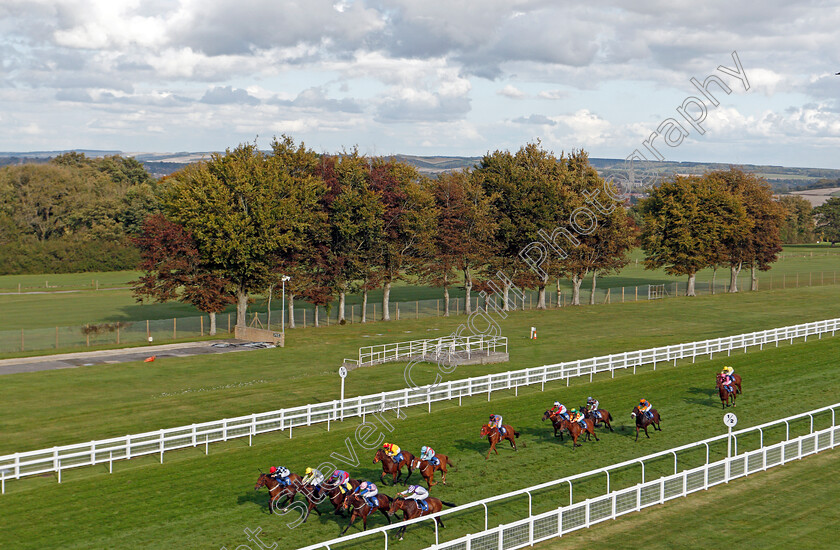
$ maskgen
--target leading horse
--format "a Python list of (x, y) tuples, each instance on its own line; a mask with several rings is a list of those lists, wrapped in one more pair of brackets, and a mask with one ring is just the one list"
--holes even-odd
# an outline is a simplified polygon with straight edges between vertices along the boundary
[(656, 409), (650, 409), (652, 418), (640, 411), (638, 406), (635, 406), (631, 414), (631, 417), (635, 418), (636, 430), (636, 441), (638, 441), (639, 430), (643, 429), (647, 437), (650, 438), (647, 429), (648, 425), (653, 425), (654, 429), (661, 431), (661, 427), (659, 427), (660, 419), (660, 415)]
[(270, 497), (269, 513), (273, 513), (275, 507), (280, 506), (279, 499), (285, 497), (283, 504), (293, 501), (295, 496), (302, 485), (302, 478), (296, 474), (292, 473), (288, 476), (289, 484), (285, 485), (282, 484), (269, 474), (261, 473), (255, 485), (255, 492), (263, 487), (268, 488)]
[(724, 375), (718, 374), (716, 378), (716, 388), (719, 392), (719, 394), (723, 408), (730, 406), (730, 399), (731, 401), (731, 406), (734, 407), (737, 395), (737, 388), (734, 384), (730, 385), (724, 385)]

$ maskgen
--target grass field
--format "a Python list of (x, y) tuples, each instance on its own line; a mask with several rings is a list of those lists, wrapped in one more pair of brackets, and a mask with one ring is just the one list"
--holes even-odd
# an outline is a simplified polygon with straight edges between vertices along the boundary
[(735, 480), (724, 486), (720, 486), (629, 515), (534, 546), (538, 550), (590, 548), (626, 548), (630, 539), (634, 548), (651, 548), (707, 549), (726, 543), (738, 548), (761, 549), (789, 548), (793, 545), (810, 549), (829, 549), (838, 547), (836, 528), (836, 503), (840, 501), (840, 484), (825, 482), (840, 476), (840, 451), (835, 449), (752, 476)]
[[(739, 429), (836, 402), (840, 389), (837, 367), (840, 338), (827, 338), (725, 358), (617, 376), (615, 380), (598, 378), (592, 383), (577, 381), (568, 388), (560, 384), (524, 389), (517, 398), (510, 392), (498, 392), (489, 403), (482, 397), (465, 399), (461, 408), (455, 403), (437, 404), (430, 415), (421, 407), (407, 410), (408, 418), (398, 422), (389, 438), (412, 452), (425, 443), (454, 458), (458, 468), (449, 475), (450, 486), (433, 488), (432, 494), (459, 504), (652, 453), (722, 433), (721, 410), (712, 382), (714, 372), (729, 363), (744, 377), (744, 394), (738, 403)], [(336, 536), (345, 523), (325, 514), (292, 531), (283, 526), (289, 519), (266, 514), (267, 494), (252, 491), (258, 468), (283, 463), (295, 471), (326, 461), (332, 452), (348, 455), (344, 439), (352, 436), (357, 420), (327, 428), (322, 425), (296, 430), (293, 439), (282, 433), (258, 436), (250, 448), (243, 439), (212, 446), (208, 457), (199, 448), (167, 454), (162, 466), (154, 456), (115, 463), (113, 475), (103, 466), (65, 472), (61, 486), (50, 476), (8, 483), (6, 495), (0, 497), (0, 538), (9, 548), (130, 548), (234, 548), (247, 542), (242, 529), (262, 528), (269, 543), (279, 539), (282, 548), (296, 547)], [(557, 397), (569, 405), (578, 405), (589, 395), (596, 395), (616, 419), (617, 431), (572, 452), (570, 441), (559, 443), (540, 419), (542, 411)], [(485, 462), (486, 442), (478, 438), (478, 429), (489, 413), (498, 411), (521, 432), (519, 453), (505, 448)], [(633, 403), (644, 395), (661, 413), (663, 431), (634, 443), (628, 415)], [(446, 539), (482, 528), (483, 513), (464, 512), (447, 519)], [(527, 510), (527, 497), (490, 506), (492, 525), (517, 519)], [(542, 491), (534, 495), (535, 514), (568, 503), (568, 489)], [(370, 460), (371, 453), (360, 450), (358, 466), (347, 468), (357, 478), (377, 479), (380, 471)], [(434, 533), (428, 527), (413, 528), (399, 548), (411, 550), (430, 543)], [(603, 491), (603, 475), (575, 487), (576, 502)], [(638, 482), (638, 468), (611, 476), (614, 490)], [(648, 479), (673, 472), (673, 459), (667, 458), (647, 467)], [(705, 451), (680, 456), (681, 469), (696, 466)], [(809, 421), (791, 423), (791, 436), (807, 433)], [(765, 445), (782, 439), (783, 429), (765, 431)], [(741, 440), (741, 451), (758, 446), (758, 437)], [(725, 454), (725, 443), (711, 448), (712, 458)], [(815, 429), (826, 427), (831, 415), (816, 418)], [(381, 538), (353, 548), (381, 548)], [(381, 517), (371, 521), (372, 527), (385, 524)], [(62, 407), (51, 406), (56, 416), (62, 416)], [(393, 495), (395, 490), (388, 486), (382, 492)]]
[[(287, 348), (224, 355), (160, 360), (153, 363), (130, 363), (11, 375), (0, 377), (0, 454), (22, 451), (152, 430), (339, 398), (339, 380), (336, 374), (343, 358), (357, 355), (358, 346), (450, 334), (463, 319), (436, 318), (370, 326), (356, 325), (290, 333)], [(453, 379), (536, 366), (606, 354), (730, 335), (836, 317), (840, 291), (840, 286), (620, 304), (603, 308), (569, 308), (547, 311), (514, 313), (500, 323), (502, 334), (510, 337), (510, 363), (461, 367), (451, 375)], [(401, 364), (389, 364), (353, 371), (347, 379), (346, 396), (351, 396), (406, 387)], [(432, 382), (434, 371), (430, 366), (412, 373), (418, 383)], [(537, 342), (526, 339), (532, 324), (540, 328)]]
[[(0, 296), (0, 331), (78, 325), (89, 323), (142, 320), (192, 316), (200, 314), (192, 307), (178, 302), (161, 304), (137, 302), (128, 290), (91, 291), (92, 281), (99, 281), (100, 287), (124, 287), (139, 276), (138, 272), (127, 272), (50, 275), (0, 276), (0, 292), (12, 292)], [(781, 287), (783, 276), (790, 275), (786, 283), (788, 287), (795, 285), (794, 273), (802, 274), (798, 283), (803, 286), (809, 284), (808, 273), (815, 274), (809, 283), (818, 284), (822, 273), (823, 282), (833, 283), (836, 272), (840, 271), (840, 250), (820, 245), (790, 245), (784, 251), (785, 257), (775, 264), (770, 272), (759, 274), (759, 280), (768, 287), (772, 275), (774, 288)], [(632, 255), (633, 261), (618, 274), (599, 279), (598, 288), (630, 287), (678, 282), (684, 290), (685, 277), (674, 277), (661, 270), (646, 271), (641, 264), (643, 253), (636, 249)], [(442, 298), (442, 291), (437, 288), (411, 285), (403, 282), (395, 285), (392, 294), (392, 301), (436, 300)], [(79, 289), (87, 291), (76, 293), (15, 294), (19, 282), (23, 289), (45, 290), (43, 286), (46, 281), (62, 289)], [(698, 292), (705, 293), (712, 278), (712, 270), (704, 270), (697, 275)], [(719, 270), (716, 277), (717, 286), (728, 283), (729, 270)], [(265, 311), (265, 299), (257, 296), (252, 311)], [(372, 291), (369, 296), (370, 303), (381, 303), (381, 291)], [(590, 280), (582, 284), (582, 301), (588, 301)], [(348, 306), (361, 304), (361, 295), (348, 296)], [(749, 272), (740, 274), (741, 288), (748, 288)], [(453, 288), (450, 296), (463, 298), (464, 290)], [(275, 296), (272, 306), (276, 310), (281, 307), (279, 297)], [(564, 292), (570, 292), (570, 282), (564, 281), (562, 287)]]

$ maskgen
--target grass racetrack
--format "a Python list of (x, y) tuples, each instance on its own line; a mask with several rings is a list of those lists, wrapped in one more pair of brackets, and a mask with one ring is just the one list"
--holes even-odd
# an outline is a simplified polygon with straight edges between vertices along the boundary
[(826, 549), (837, 548), (837, 513), (834, 505), (840, 501), (840, 484), (826, 481), (840, 477), (840, 450), (834, 449), (745, 478), (679, 499), (585, 529), (533, 546), (539, 550), (582, 548), (626, 548), (630, 539), (634, 548), (652, 548), (707, 549), (719, 545), (723, 540), (737, 548), (758, 549), (791, 548)]
[[(456, 403), (434, 404), (430, 415), (423, 407), (408, 409), (408, 419), (398, 421), (387, 412), (396, 430), (386, 438), (415, 453), (424, 443), (453, 458), (458, 467), (450, 471), (448, 487), (434, 486), (432, 495), (460, 504), (637, 457), (723, 433), (722, 409), (714, 390), (713, 375), (726, 363), (744, 377), (744, 391), (734, 412), (738, 413), (740, 429), (836, 402), (840, 391), (837, 360), (840, 355), (840, 337), (828, 337), (719, 359), (660, 366), (657, 370), (586, 381), (547, 385), (544, 393), (537, 387), (525, 389), (515, 398), (512, 391), (496, 392), (489, 403), (485, 397), (466, 398), (460, 408)], [(208, 457), (201, 448), (166, 454), (162, 466), (154, 456), (114, 464), (113, 475), (103, 466), (65, 472), (61, 486), (50, 476), (7, 483), (7, 494), (0, 498), (0, 538), (8, 548), (221, 548), (234, 548), (247, 542), (243, 529), (261, 528), (267, 544), (279, 539), (281, 548), (292, 548), (335, 537), (347, 523), (326, 513), (291, 531), (284, 525), (293, 518), (267, 515), (268, 493), (253, 491), (258, 469), (283, 463), (296, 472), (323, 462), (334, 452), (348, 456), (345, 438), (352, 438), (358, 420), (334, 425), (329, 433), (324, 425), (295, 430), (293, 440), (284, 433), (257, 436), (251, 448), (244, 439), (211, 446)], [(600, 440), (573, 451), (570, 442), (559, 443), (539, 417), (555, 398), (576, 407), (589, 395), (596, 396), (615, 418), (616, 433), (599, 432)], [(502, 445), (499, 455), (484, 461), (487, 443), (478, 437), (479, 427), (491, 412), (498, 412), (522, 434), (519, 440), (528, 444), (516, 453)], [(662, 413), (662, 431), (634, 443), (628, 414), (639, 397), (646, 397)], [(483, 528), (483, 513), (467, 511), (446, 518), (445, 540)], [(490, 506), (490, 526), (520, 518), (527, 512), (527, 498), (517, 498)], [(568, 504), (568, 488), (541, 491), (534, 495), (534, 514)], [(372, 453), (355, 445), (360, 464), (345, 468), (356, 478), (377, 480), (382, 469), (371, 463)], [(433, 543), (433, 531), (429, 526), (412, 528), (398, 548), (413, 549)], [(603, 476), (575, 486), (575, 502), (603, 491)], [(611, 477), (613, 490), (638, 483), (638, 470), (630, 468)], [(648, 466), (648, 479), (673, 472), (673, 459), (667, 458)], [(680, 455), (680, 468), (697, 466), (703, 455)], [(783, 439), (783, 429), (765, 431), (765, 445)], [(367, 542), (351, 544), (355, 548), (382, 548), (381, 535)], [(791, 437), (808, 432), (809, 421), (792, 423)], [(741, 451), (757, 447), (758, 436), (738, 442)], [(712, 447), (712, 458), (725, 455), (725, 443)], [(815, 429), (826, 427), (829, 415), (815, 418)], [(385, 525), (382, 516), (372, 518), (370, 526)], [(745, 481), (778, 475), (775, 470)], [(397, 491), (388, 485), (381, 492), (392, 495)], [(778, 536), (784, 536), (784, 525), (776, 524)], [(719, 487), (701, 495), (714, 497)], [(672, 504), (691, 503), (690, 497)]]

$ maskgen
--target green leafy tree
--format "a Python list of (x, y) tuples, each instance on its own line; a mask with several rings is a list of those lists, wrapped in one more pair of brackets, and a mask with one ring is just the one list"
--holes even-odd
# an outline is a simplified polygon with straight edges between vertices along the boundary
[(228, 149), (224, 155), (214, 154), (209, 161), (187, 167), (170, 180), (164, 195), (163, 208), (168, 217), (181, 225), (192, 234), (206, 264), (230, 282), (234, 288), (237, 306), (237, 324), (245, 327), (249, 294), (264, 290), (276, 281), (278, 266), (282, 257), (305, 247), (304, 234), (312, 220), (323, 185), (318, 178), (307, 174), (295, 174), (280, 155), (266, 155), (258, 150), (255, 144), (243, 144), (232, 150)]
[(815, 242), (815, 225), (812, 205), (808, 200), (798, 195), (783, 195), (777, 200), (785, 210), (785, 218), (780, 230), (781, 239), (785, 243), (791, 244), (810, 243)]
[(816, 230), (822, 235), (822, 239), (831, 243), (832, 247), (838, 242), (840, 242), (840, 197), (832, 197), (825, 203), (813, 209), (814, 214), (816, 218)]
[(645, 265), (648, 269), (664, 268), (668, 274), (688, 276), (687, 296), (695, 296), (695, 281), (697, 271), (722, 262), (720, 243), (746, 233), (749, 226), (749, 219), (741, 202), (716, 181), (698, 177), (686, 177), (676, 176), (651, 190), (649, 198), (642, 201), (641, 207), (644, 217), (644, 229), (641, 237), (642, 247), (646, 254)]

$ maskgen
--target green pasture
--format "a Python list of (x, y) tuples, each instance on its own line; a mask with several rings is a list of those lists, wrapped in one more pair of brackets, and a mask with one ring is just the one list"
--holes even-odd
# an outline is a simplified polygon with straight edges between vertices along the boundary
[(566, 535), (534, 546), (538, 550), (582, 548), (625, 548), (629, 539), (638, 548), (708, 549), (724, 540), (739, 548), (786, 549), (793, 544), (805, 548), (824, 549), (837, 548), (836, 532), (831, 526), (836, 524), (836, 512), (831, 505), (840, 501), (840, 484), (825, 482), (840, 476), (840, 450), (831, 450), (745, 478), (679, 499)]
[[(0, 454), (148, 431), (339, 398), (338, 368), (345, 357), (356, 357), (360, 346), (449, 335), (465, 317), (409, 320), (386, 324), (335, 326), (314, 330), (290, 332), (287, 348), (134, 363), (94, 366), (0, 376)], [(840, 294), (839, 286), (616, 304), (611, 307), (515, 312), (499, 322), (502, 335), (509, 337), (510, 362), (494, 365), (462, 366), (449, 376), (453, 379), (531, 367), (594, 356), (731, 335), (836, 317)], [(355, 369), (346, 380), (346, 397), (406, 387), (402, 363)], [(431, 383), (436, 372), (431, 366), (413, 368), (412, 377), (418, 383)], [(538, 327), (539, 340), (528, 340), (530, 326)]]
[[(516, 398), (513, 391), (496, 392), (490, 401), (483, 396), (433, 405), (431, 414), (423, 407), (407, 409), (407, 418), (398, 421), (392, 412), (385, 413), (394, 429), (386, 438), (413, 452), (425, 443), (452, 457), (457, 466), (448, 475), (449, 485), (433, 487), (432, 495), (459, 504), (631, 459), (723, 433), (721, 404), (714, 391), (713, 376), (725, 363), (733, 366), (744, 378), (744, 392), (735, 408), (741, 429), (836, 402), (840, 389), (837, 360), (840, 355), (840, 338), (822, 338), (709, 361), (688, 362), (609, 377), (550, 384), (541, 392), (539, 386), (523, 389)], [(248, 542), (243, 530), (261, 528), (263, 542), (278, 541), (281, 548), (294, 548), (335, 537), (347, 522), (326, 512), (291, 531), (285, 524), (297, 518), (295, 511), (283, 517), (267, 514), (268, 493), (253, 491), (258, 469), (283, 463), (296, 472), (329, 460), (331, 452), (350, 457), (347, 442), (352, 440), (358, 419), (343, 423), (295, 429), (293, 439), (285, 432), (256, 436), (250, 448), (246, 438), (213, 445), (205, 457), (203, 448), (168, 453), (160, 465), (156, 456), (114, 463), (114, 474), (107, 473), (107, 465), (66, 471), (60, 486), (53, 475), (10, 482), (0, 500), (0, 538), (8, 548), (234, 548)], [(601, 442), (587, 442), (574, 451), (569, 441), (557, 441), (540, 415), (556, 398), (574, 407), (590, 395), (597, 396), (614, 417), (615, 433), (598, 432)], [(477, 436), (489, 413), (499, 413), (521, 433), (518, 453), (502, 445), (499, 454), (484, 460), (487, 443)], [(635, 442), (628, 412), (640, 397), (648, 398), (662, 415), (662, 431)], [(446, 519), (445, 540), (483, 529), (482, 507), (454, 514)], [(518, 497), (490, 505), (490, 526), (517, 520), (527, 514), (528, 498)], [(568, 485), (535, 492), (532, 510), (537, 514), (569, 503)], [(359, 465), (347, 466), (353, 477), (378, 480), (380, 468), (371, 461), (372, 453), (353, 443)], [(431, 526), (412, 527), (405, 541), (388, 546), (412, 550), (432, 544), (434, 535)], [(575, 503), (596, 495), (604, 490), (603, 474), (574, 485)], [(632, 486), (640, 480), (640, 468), (633, 466), (611, 475), (612, 489)], [(648, 480), (674, 471), (671, 455), (647, 465)], [(336, 545), (332, 548), (382, 549), (382, 535), (364, 541)], [(704, 459), (705, 449), (680, 454), (680, 468), (696, 467)], [(765, 431), (765, 445), (783, 439), (784, 427)], [(791, 423), (791, 436), (808, 433), (809, 420)], [(741, 438), (740, 451), (758, 447), (758, 436)], [(711, 445), (712, 459), (725, 456), (726, 444)], [(815, 429), (825, 428), (830, 421), (830, 413), (815, 418)], [(45, 399), (57, 417), (66, 409)], [(369, 526), (385, 525), (384, 517), (373, 517)], [(392, 496), (397, 490), (389, 486), (381, 491)], [(346, 465), (333, 458), (336, 467)], [(170, 408), (163, 400), (158, 407)]]
[[(130, 290), (118, 290), (139, 276), (139, 272), (127, 272), (0, 276), (0, 298), (0, 331), (81, 325), (91, 323), (161, 319), (200, 315), (194, 307), (179, 303), (138, 303), (132, 296)], [(835, 284), (840, 271), (840, 250), (826, 245), (789, 245), (771, 271), (759, 274), (760, 290), (803, 286)], [(643, 253), (638, 249), (632, 253), (632, 262), (619, 273), (598, 280), (598, 289), (614, 288), (609, 301), (621, 301), (620, 288), (625, 286), (626, 300), (636, 299), (635, 287), (639, 287), (639, 299), (647, 299), (647, 284), (679, 284), (680, 292), (684, 292), (687, 278), (668, 275), (662, 270), (645, 270), (642, 265)], [(410, 281), (396, 283), (390, 296), (393, 301), (405, 302), (442, 299), (442, 289), (415, 285)], [(702, 271), (697, 275), (697, 293), (709, 293), (709, 284), (714, 277), (718, 292), (722, 292), (729, 279), (729, 270), (719, 269), (715, 276), (710, 269)], [(266, 311), (266, 296), (255, 296), (251, 311)], [(749, 289), (749, 272), (744, 270), (739, 277), (739, 289)], [(381, 304), (382, 291), (370, 292), (368, 304)], [(591, 280), (582, 284), (582, 302), (587, 302), (590, 294)], [(279, 310), (282, 306), (278, 288), (272, 302), (272, 310)], [(360, 294), (347, 297), (347, 305), (359, 305), (362, 300)], [(565, 279), (561, 284), (561, 290), (569, 300), (571, 283)], [(452, 288), (451, 298), (464, 298), (464, 289)], [(55, 288), (44, 289), (45, 282), (62, 290), (81, 290), (73, 293), (57, 293)], [(16, 294), (19, 282), (23, 291), (50, 292), (34, 294)], [(100, 287), (113, 289), (96, 291), (90, 290), (97, 280)], [(556, 288), (552, 284), (550, 291), (554, 303)], [(295, 307), (311, 307), (298, 300)], [(601, 303), (605, 295), (597, 294), (597, 302)], [(409, 316), (414, 307), (408, 306)], [(227, 312), (235, 311), (232, 306)]]

